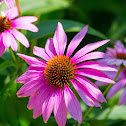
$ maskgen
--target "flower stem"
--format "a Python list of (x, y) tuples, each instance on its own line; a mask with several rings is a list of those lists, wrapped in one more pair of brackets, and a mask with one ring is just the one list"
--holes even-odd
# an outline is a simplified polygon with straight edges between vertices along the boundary
[[(119, 69), (114, 79), (113, 80), (113, 81), (117, 81), (116, 80), (124, 66), (122, 65), (120, 65)], [(90, 107), (85, 114), (82, 119), (82, 123), (88, 115), (94, 107)], [(103, 93), (103, 95), (104, 97), (112, 86), (114, 84), (110, 84)]]
[(19, 0), (15, 0), (18, 11), (19, 15), (20, 18), (21, 15), (21, 11), (20, 7)]
[(13, 60), (14, 63), (17, 64), (17, 61), (15, 56), (14, 53), (10, 47), (9, 46), (9, 51)]

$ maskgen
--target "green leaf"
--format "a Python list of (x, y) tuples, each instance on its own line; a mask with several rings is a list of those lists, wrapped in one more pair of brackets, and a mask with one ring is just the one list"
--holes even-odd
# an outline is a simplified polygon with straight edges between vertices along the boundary
[[(78, 32), (83, 29), (84, 26), (85, 28), (85, 24), (70, 20), (49, 20), (51, 21), (39, 22), (37, 25), (38, 29), (39, 27), (39, 32), (36, 33), (28, 32), (27, 36), (29, 40), (42, 38), (43, 37), (50, 34), (55, 32), (56, 28), (58, 22), (61, 22), (63, 26), (65, 31), (68, 32)], [(89, 26), (88, 31), (87, 33), (101, 38), (104, 39), (106, 39), (106, 36), (98, 31), (94, 29)]]
[[(20, 1), (20, 5), (22, 14), (28, 14), (26, 15), (31, 14), (41, 14), (50, 12), (56, 10), (67, 8), (70, 6), (70, 0), (20, 0), (19, 3)], [(7, 8), (5, 4), (3, 4), (1, 8), (1, 10), (6, 10)]]
[(13, 61), (4, 61), (4, 62), (0, 64), (0, 71), (5, 69), (10, 66), (14, 66), (15, 65), (11, 62)]

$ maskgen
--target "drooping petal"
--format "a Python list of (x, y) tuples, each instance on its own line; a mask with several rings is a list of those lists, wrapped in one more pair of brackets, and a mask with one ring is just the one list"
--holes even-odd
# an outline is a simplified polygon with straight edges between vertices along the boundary
[(14, 7), (14, 4), (15, 0), (5, 0), (6, 5), (10, 8)]
[(13, 51), (17, 51), (18, 45), (16, 40), (14, 36), (10, 33), (9, 36), (11, 38), (9, 38), (11, 45), (11, 47)]
[(108, 60), (107, 64), (110, 65), (115, 65), (116, 61), (117, 60), (119, 59), (113, 58), (112, 58)]
[(28, 71), (24, 73), (16, 80), (16, 82), (21, 83), (25, 83), (29, 81), (34, 80), (38, 78), (40, 78), (44, 76), (43, 73), (45, 71)]
[(17, 93), (17, 97), (25, 97), (29, 96), (34, 93), (38, 88), (39, 90), (39, 86), (40, 87), (46, 83), (45, 79), (41, 78), (43, 79), (40, 79), (32, 80), (28, 82), (20, 88), (18, 92)]
[(77, 35), (73, 38), (68, 46), (66, 54), (66, 56), (70, 57), (71, 55), (80, 43), (86, 34), (86, 33), (88, 29), (88, 25), (86, 25)]
[(106, 100), (103, 95), (101, 91), (99, 90), (97, 86), (92, 83), (92, 82), (85, 78), (80, 76), (74, 76), (74, 78), (78, 81), (86, 88), (88, 92), (90, 92), (91, 95), (97, 100), (103, 103), (104, 102), (106, 102)]
[[(72, 60), (74, 60), (78, 59), (78, 58), (83, 56), (89, 52), (90, 52), (96, 49), (101, 46), (110, 41), (111, 40), (104, 40), (102, 41), (101, 41), (89, 44), (85, 46), (76, 53), (72, 58)], [(74, 45), (73, 44), (73, 46), (74, 46)]]
[(103, 64), (99, 63), (95, 61), (88, 61), (83, 63), (82, 63), (75, 66), (75, 68), (90, 68), (98, 70), (109, 71), (117, 71), (117, 69), (113, 68)]
[(121, 105), (126, 103), (126, 89), (125, 87), (120, 97), (118, 105)]
[(57, 122), (59, 126), (65, 126), (66, 122), (67, 113), (66, 108), (66, 107), (63, 94), (62, 88), (60, 88), (57, 92), (56, 96), (55, 97), (54, 113), (54, 118), (55, 116), (56, 122)]
[(24, 35), (25, 34), (23, 34), (20, 32), (14, 29), (10, 29), (10, 32), (14, 35), (16, 39), (26, 47), (28, 48), (29, 47), (29, 43), (27, 39)]
[(12, 21), (12, 27), (14, 28), (28, 30), (34, 32), (38, 32), (38, 29), (35, 25), (28, 22), (27, 23), (23, 22), (18, 21), (20, 20), (14, 19), (16, 20)]
[(67, 37), (65, 32), (64, 31), (64, 30), (62, 25), (59, 21), (54, 35), (53, 40), (54, 45), (57, 55), (63, 55), (66, 47), (67, 41)]
[(116, 58), (116, 50), (111, 48), (107, 47), (107, 54), (108, 54), (112, 57)]
[(43, 84), (38, 90), (35, 91), (37, 92), (35, 92), (30, 96), (29, 101), (27, 107), (30, 111), (32, 109), (35, 108), (36, 104), (37, 106), (41, 100), (40, 100), (43, 94), (46, 90), (48, 87), (48, 85), (47, 84)]
[(118, 48), (124, 48), (124, 46), (120, 40), (116, 40), (115, 42), (115, 46)]
[(50, 56), (51, 59), (52, 57), (56, 56), (56, 52), (54, 47), (53, 40), (52, 38), (49, 38), (46, 43), (45, 48), (46, 53)]
[(0, 32), (0, 55), (1, 57), (4, 53), (6, 48), (5, 47), (2, 40), (2, 36)]
[(117, 65), (115, 66), (120, 66), (123, 62), (125, 60), (121, 59), (117, 59), (115, 63)]
[(45, 49), (35, 46), (34, 46), (33, 50), (33, 54), (40, 57), (45, 60), (48, 61), (50, 58), (46, 52), (45, 53)]
[(94, 106), (102, 108), (101, 107), (101, 106), (99, 102), (87, 91), (83, 85), (78, 82), (74, 80), (71, 80), (71, 82), (73, 85), (75, 89), (78, 93), (82, 100), (89, 106), (93, 107)]
[(87, 54), (84, 56), (74, 61), (73, 60), (71, 57), (71, 61), (75, 64), (88, 60), (101, 58), (105, 58), (109, 56), (108, 55), (102, 52), (101, 52), (95, 51), (97, 52), (92, 52), (88, 54)]
[(123, 64), (126, 68), (126, 60), (125, 61), (124, 59)]
[(56, 90), (54, 86), (49, 94), (51, 95), (48, 95), (48, 96), (44, 102), (42, 106), (42, 111), (43, 121), (46, 123), (48, 120), (50, 116), (55, 103), (54, 100), (55, 102), (55, 96), (57, 89), (56, 87)]
[(75, 73), (76, 74), (84, 76), (97, 80), (104, 82), (111, 83), (115, 83), (115, 82), (102, 72), (94, 69), (79, 69), (81, 70), (76, 70)]
[(11, 45), (11, 39), (10, 41), (11, 35), (10, 36), (11, 33), (7, 30), (6, 30), (2, 33), (3, 39), (3, 43), (6, 48), (9, 48)]
[(44, 65), (47, 63), (45, 62), (44, 61), (34, 57), (29, 56), (22, 54), (18, 53), (16, 54), (27, 62), (27, 64), (31, 65), (32, 64), (37, 64), (42, 65), (40, 64)]
[(6, 16), (7, 16), (9, 20), (13, 20), (15, 18), (19, 16), (17, 7), (14, 7), (4, 12)]
[(64, 87), (64, 93), (65, 103), (68, 111), (74, 120), (78, 121), (80, 124), (82, 121), (82, 112), (81, 107), (76, 97), (67, 85)]
[(120, 90), (126, 85), (126, 79), (125, 78), (121, 80), (114, 85), (112, 87), (109, 91), (107, 95), (107, 97), (108, 99), (112, 97)]

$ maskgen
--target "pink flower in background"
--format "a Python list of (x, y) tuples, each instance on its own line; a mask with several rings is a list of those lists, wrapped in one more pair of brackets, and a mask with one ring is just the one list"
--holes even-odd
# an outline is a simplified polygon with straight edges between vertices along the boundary
[(0, 6), (3, 2), (4, 1), (5, 1), (6, 5), (10, 8), (14, 7), (14, 4), (15, 0), (4, 0), (0, 0)]
[[(102, 63), (106, 65), (109, 65), (114, 68), (119, 69), (119, 67), (122, 63), (124, 66), (124, 67), (120, 73), (116, 81), (117, 83), (113, 85), (109, 91), (108, 90), (107, 97), (108, 99), (112, 97), (117, 94), (120, 90), (124, 88), (124, 89), (120, 97), (119, 102), (118, 104), (121, 105), (126, 103), (126, 66), (125, 68), (126, 64), (126, 49), (122, 43), (118, 40), (115, 42), (115, 46), (112, 50), (112, 48), (107, 48), (107, 52), (105, 52), (109, 55), (108, 57), (110, 58), (101, 59), (97, 61), (100, 63)], [(104, 73), (110, 77), (112, 79), (114, 79), (115, 75), (116, 77), (116, 72), (114, 71), (104, 71)], [(97, 81), (96, 84), (98, 86), (107, 85), (108, 83)]]
[(17, 97), (25, 97), (30, 96), (28, 104), (28, 109), (34, 109), (33, 118), (37, 118), (38, 116), (42, 115), (45, 123), (46, 123), (51, 114), (53, 109), (55, 119), (60, 126), (64, 126), (66, 122), (67, 113), (67, 109), (74, 120), (78, 121), (80, 124), (82, 121), (82, 112), (81, 107), (76, 97), (70, 88), (73, 86), (79, 95), (82, 99), (88, 106), (92, 106), (101, 107), (100, 102), (106, 102), (106, 101), (100, 90), (89, 80), (84, 77), (88, 77), (97, 80), (101, 80), (108, 83), (115, 83), (110, 78), (98, 70), (116, 71), (116, 69), (101, 64), (94, 61), (86, 61), (88, 60), (106, 57), (106, 54), (99, 52), (90, 52), (92, 51), (108, 42), (109, 40), (100, 41), (95, 43), (88, 44), (78, 51), (73, 57), (71, 56), (74, 51), (82, 40), (87, 32), (88, 26), (85, 26), (71, 41), (66, 51), (66, 55), (64, 54), (66, 49), (67, 41), (67, 37), (64, 31), (61, 23), (58, 23), (55, 33), (53, 38), (49, 38), (44, 48), (46, 49), (35, 46), (33, 50), (33, 53), (43, 59), (43, 60), (22, 54), (17, 54), (22, 58), (30, 65), (27, 69), (27, 71), (17, 79), (17, 83), (24, 83), (17, 93)]
[(126, 67), (126, 49), (122, 43), (118, 40), (115, 42), (115, 44), (114, 48), (109, 48), (108, 46), (107, 51), (106, 53), (110, 56), (105, 59), (103, 59), (103, 63), (104, 61), (108, 63), (106, 64), (119, 66), (122, 64)]
[(28, 48), (29, 47), (29, 43), (26, 37), (20, 32), (13, 28), (21, 29), (30, 30), (28, 31), (37, 32), (38, 30), (38, 28), (33, 24), (31, 23), (37, 21), (37, 17), (31, 16), (25, 16), (17, 18), (16, 18), (18, 15), (18, 11), (16, 7), (14, 7), (4, 12), (2, 12), (2, 16), (0, 16), (0, 57), (5, 51), (5, 49), (10, 47), (11, 45), (11, 49), (12, 47), (13, 51), (17, 51), (17, 47), (18, 45), (16, 39), (26, 47)]

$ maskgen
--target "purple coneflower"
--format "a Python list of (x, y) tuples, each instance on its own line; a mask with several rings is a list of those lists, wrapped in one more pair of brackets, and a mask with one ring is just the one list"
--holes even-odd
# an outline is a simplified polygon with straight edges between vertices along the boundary
[(26, 37), (20, 32), (13, 28), (22, 29), (29, 30), (33, 32), (37, 32), (38, 30), (38, 28), (33, 24), (31, 23), (34, 22), (37, 20), (37, 17), (31, 16), (25, 16), (17, 18), (15, 17), (18, 17), (18, 12), (17, 7), (14, 7), (4, 12), (2, 12), (2, 16), (0, 16), (0, 57), (5, 51), (5, 49), (10, 47), (11, 45), (11, 49), (12, 47), (13, 51), (17, 51), (17, 43), (16, 39), (26, 47), (28, 48), (29, 47), (29, 43)]
[(56, 31), (53, 38), (48, 39), (44, 49), (39, 47), (34, 46), (33, 53), (37, 56), (45, 60), (43, 60), (21, 54), (17, 54), (22, 58), (30, 65), (25, 73), (18, 78), (17, 82), (24, 84), (17, 93), (17, 97), (25, 97), (30, 96), (28, 104), (28, 109), (34, 109), (33, 118), (37, 118), (38, 116), (42, 115), (45, 123), (46, 123), (51, 114), (53, 109), (54, 116), (59, 126), (64, 126), (66, 122), (67, 113), (67, 109), (74, 120), (77, 120), (80, 124), (82, 121), (82, 112), (81, 107), (76, 97), (70, 88), (74, 87), (77, 92), (82, 99), (88, 106), (92, 106), (101, 107), (100, 102), (106, 102), (106, 101), (100, 90), (89, 80), (84, 77), (88, 77), (97, 80), (101, 80), (108, 83), (115, 83), (110, 78), (103, 73), (98, 70), (102, 70), (115, 71), (115, 69), (101, 64), (94, 61), (86, 61), (92, 59), (102, 58), (106, 56), (106, 54), (99, 52), (90, 52), (92, 51), (108, 42), (109, 40), (100, 41), (95, 43), (89, 44), (85, 46), (81, 49), (72, 57), (71, 56), (72, 54), (86, 34), (88, 26), (85, 26), (71, 41), (66, 51), (66, 55), (64, 54), (67, 43), (67, 37), (64, 31), (61, 23), (58, 23)]
[(107, 51), (106, 53), (110, 56), (102, 60), (105, 62), (107, 62), (107, 64), (112, 65), (120, 66), (122, 63), (126, 68), (126, 49), (122, 43), (118, 40), (115, 42), (115, 44), (114, 48), (109, 48), (108, 46)]
[[(126, 103), (126, 49), (122, 43), (118, 40), (115, 43), (115, 47), (113, 48), (107, 48), (107, 52), (106, 52), (109, 56), (107, 58), (98, 60), (98, 62), (102, 63), (106, 65), (109, 65), (114, 68), (119, 69), (120, 64), (121, 65), (124, 65), (124, 67), (120, 73), (117, 79), (116, 80), (117, 83), (113, 85), (110, 89), (107, 94), (107, 97), (108, 99), (112, 97), (117, 94), (120, 90), (124, 88), (124, 89), (120, 97), (119, 102), (118, 104), (121, 105)], [(112, 79), (114, 79), (115, 75), (116, 77), (116, 72), (112, 71), (104, 71), (104, 73), (110, 77)], [(96, 84), (98, 86), (107, 85), (108, 83), (97, 81)]]
[(0, 6), (3, 2), (4, 1), (5, 1), (6, 5), (10, 8), (12, 8), (14, 5), (15, 0), (4, 0), (0, 0)]

